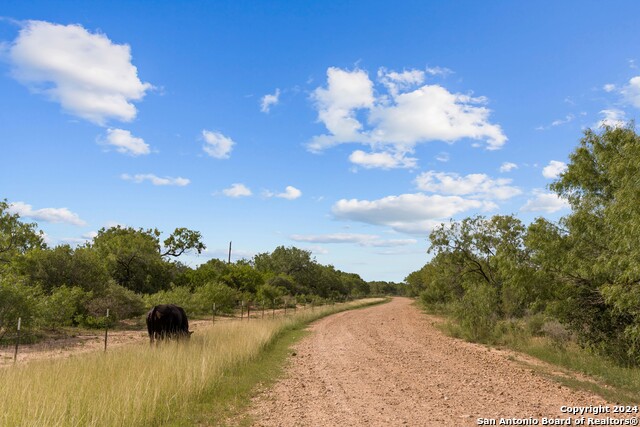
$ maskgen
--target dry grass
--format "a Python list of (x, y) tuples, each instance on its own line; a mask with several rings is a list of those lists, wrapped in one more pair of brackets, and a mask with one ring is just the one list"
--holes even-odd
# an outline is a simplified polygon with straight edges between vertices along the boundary
[[(105, 353), (97, 353), (61, 360), (39, 361), (0, 369), (0, 426), (113, 426), (162, 425), (174, 415), (188, 408), (189, 402), (199, 399), (220, 381), (227, 371), (253, 359), (283, 331), (347, 307), (337, 305), (304, 311), (285, 318), (220, 323), (192, 337), (189, 343), (167, 342), (155, 348), (144, 345), (131, 345)], [(364, 300), (350, 305), (364, 305), (371, 302)]]

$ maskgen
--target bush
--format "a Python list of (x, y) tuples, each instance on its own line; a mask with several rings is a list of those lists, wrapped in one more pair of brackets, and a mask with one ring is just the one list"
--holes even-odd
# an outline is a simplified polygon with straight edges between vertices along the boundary
[(498, 308), (497, 293), (495, 289), (485, 284), (472, 286), (469, 288), (458, 305), (456, 313), (461, 325), (463, 333), (469, 339), (473, 341), (484, 341), (491, 337), (498, 319)]
[(183, 308), (188, 314), (198, 310), (197, 304), (195, 302), (194, 297), (187, 287), (182, 287), (174, 286), (169, 290), (165, 290), (149, 295), (145, 295), (143, 298), (146, 308), (149, 309), (157, 305), (166, 304), (174, 304)]
[(563, 350), (565, 349), (571, 337), (571, 333), (559, 322), (555, 320), (551, 320), (544, 323), (542, 330), (545, 336), (549, 338), (553, 346), (558, 349)]
[(86, 316), (77, 318), (86, 326), (91, 327), (97, 324), (97, 319), (104, 317), (109, 308), (111, 321), (126, 319), (141, 315), (145, 312), (145, 306), (142, 297), (134, 292), (115, 283), (116, 282), (110, 281), (106, 288), (105, 293), (98, 297), (88, 300), (85, 305), (86, 311)]
[(40, 326), (52, 328), (63, 326), (72, 326), (77, 319), (80, 319), (79, 315), (85, 314), (86, 310), (84, 305), (92, 296), (92, 292), (87, 292), (79, 287), (72, 287), (62, 286), (55, 289), (51, 295), (43, 297), (39, 305), (39, 317), (38, 322)]
[(37, 313), (38, 305), (38, 299), (41, 294), (40, 288), (25, 285), (24, 281), (20, 278), (10, 275), (6, 276), (0, 276), (0, 336), (7, 330), (15, 330), (17, 326), (18, 318), (22, 318), (22, 326), (29, 327)]
[(197, 312), (202, 314), (207, 313), (211, 313), (213, 304), (216, 303), (216, 312), (228, 313), (232, 312), (235, 306), (237, 296), (237, 291), (224, 284), (210, 282), (202, 286), (198, 287), (193, 295), (194, 307)]

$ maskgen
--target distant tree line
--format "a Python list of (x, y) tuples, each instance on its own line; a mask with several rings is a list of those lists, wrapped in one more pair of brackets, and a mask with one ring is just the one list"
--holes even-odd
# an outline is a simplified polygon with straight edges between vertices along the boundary
[(434, 256), (423, 268), (410, 274), (406, 279), (408, 293), (417, 296), (429, 307), (443, 309), (456, 315), (468, 338), (488, 342), (502, 328), (513, 326), (520, 319), (527, 319), (534, 332), (543, 333), (545, 325), (553, 323), (567, 331), (582, 345), (626, 365), (640, 365), (640, 140), (632, 123), (623, 128), (606, 127), (600, 132), (586, 131), (579, 145), (571, 155), (567, 169), (549, 188), (570, 203), (573, 212), (555, 223), (540, 217), (527, 226), (513, 215), (486, 217), (477, 216), (437, 227), (430, 235), (430, 252)]
[(47, 328), (76, 325), (101, 327), (107, 308), (112, 319), (125, 319), (141, 315), (151, 306), (161, 303), (175, 303), (181, 305), (191, 314), (211, 313), (214, 302), (218, 312), (231, 311), (240, 300), (271, 306), (296, 298), (299, 303), (311, 303), (372, 295), (397, 293), (398, 285), (385, 282), (366, 282), (359, 275), (338, 270), (332, 266), (319, 264), (308, 251), (292, 247), (279, 246), (272, 252), (259, 253), (251, 259), (228, 263), (214, 258), (192, 269), (176, 258), (189, 251), (200, 253), (205, 249), (200, 232), (180, 227), (163, 240), (159, 230), (117, 226), (101, 229), (91, 241), (77, 247), (65, 244), (48, 248), (36, 224), (23, 222), (17, 214), (9, 212), (9, 201), (0, 201), (0, 339), (4, 331), (14, 328), (19, 316), (26, 327)]

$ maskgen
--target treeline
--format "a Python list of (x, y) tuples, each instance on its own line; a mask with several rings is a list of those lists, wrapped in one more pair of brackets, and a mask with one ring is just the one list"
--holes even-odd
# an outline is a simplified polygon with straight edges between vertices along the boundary
[(251, 259), (228, 263), (213, 258), (194, 269), (176, 260), (180, 255), (190, 251), (200, 253), (205, 249), (200, 233), (186, 228), (179, 228), (163, 241), (158, 229), (137, 229), (119, 226), (101, 229), (91, 241), (75, 248), (68, 245), (48, 247), (35, 224), (23, 222), (17, 214), (9, 213), (9, 202), (0, 200), (0, 340), (4, 332), (15, 328), (17, 319), (21, 316), (23, 325), (38, 328), (53, 328), (65, 326), (101, 327), (105, 319), (106, 309), (110, 310), (111, 321), (139, 316), (152, 306), (161, 303), (175, 303), (181, 305), (191, 314), (211, 313), (213, 303), (219, 313), (234, 310), (238, 301), (252, 301), (257, 304), (280, 305), (295, 298), (300, 303), (316, 303), (377, 294), (395, 293), (397, 285), (384, 282), (366, 282), (357, 274), (343, 272), (315, 261), (310, 252), (293, 247), (280, 246), (270, 253), (260, 253)]
[(424, 267), (406, 277), (409, 293), (416, 295), (428, 306), (445, 310), (455, 315), (464, 334), (471, 340), (492, 341), (509, 329), (525, 329), (533, 335), (546, 335), (560, 344), (563, 340), (574, 339), (581, 345), (625, 365), (640, 366), (640, 140), (632, 123), (624, 128), (605, 128), (599, 132), (588, 130), (571, 156), (567, 169), (549, 188), (570, 203), (572, 212), (555, 224), (541, 217), (527, 225), (514, 216), (475, 217), (441, 225), (430, 234), (430, 252), (434, 256)]

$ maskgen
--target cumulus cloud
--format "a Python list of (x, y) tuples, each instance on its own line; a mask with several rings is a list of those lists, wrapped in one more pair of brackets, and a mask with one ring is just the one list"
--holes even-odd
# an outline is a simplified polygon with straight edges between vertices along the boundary
[[(420, 70), (391, 71), (381, 68), (377, 74), (377, 81), (382, 87), (377, 89), (365, 70), (358, 69), (351, 71), (332, 67), (327, 70), (327, 83), (325, 87), (318, 87), (312, 94), (319, 120), (325, 125), (328, 133), (316, 136), (309, 142), (308, 149), (313, 152), (320, 152), (333, 146), (345, 143), (357, 143), (369, 145), (374, 152), (411, 153), (417, 144), (437, 140), (451, 143), (463, 138), (469, 138), (484, 142), (489, 150), (499, 149), (507, 140), (500, 126), (489, 122), (490, 111), (486, 106), (486, 98), (450, 92), (442, 86), (425, 84), (425, 72)], [(380, 167), (388, 166), (388, 162), (382, 162)]]
[(427, 233), (442, 222), (447, 220), (457, 214), (473, 209), (477, 209), (485, 211), (496, 209), (495, 202), (467, 199), (457, 196), (426, 195), (421, 193), (394, 195), (375, 200), (342, 199), (335, 203), (331, 210), (336, 219), (356, 221), (370, 224), (388, 226), (399, 232), (414, 234), (423, 234)]
[(616, 88), (617, 87), (613, 84), (606, 84), (603, 86), (603, 90), (606, 92), (613, 92)]
[(346, 243), (357, 244), (366, 247), (394, 247), (410, 245), (417, 243), (417, 240), (413, 239), (382, 239), (379, 235), (350, 233), (337, 233), (333, 234), (303, 235), (295, 234), (289, 237), (294, 241), (311, 243), (340, 244)]
[(108, 129), (106, 137), (103, 141), (104, 144), (115, 147), (116, 151), (133, 156), (145, 155), (150, 153), (150, 149), (149, 145), (145, 143), (143, 139), (132, 135), (130, 131), (119, 129)]
[(615, 128), (622, 127), (626, 126), (626, 115), (624, 111), (616, 109), (607, 109), (599, 111), (603, 118), (596, 125), (596, 127), (604, 127), (606, 126)]
[(289, 200), (293, 200), (301, 197), (302, 193), (300, 190), (292, 186), (287, 186), (284, 192), (279, 193), (275, 193), (268, 190), (263, 191), (263, 195), (266, 197), (274, 197), (281, 198)]
[(276, 89), (275, 93), (273, 94), (268, 94), (266, 95), (261, 98), (261, 112), (265, 113), (269, 113), (272, 106), (279, 104), (280, 89)]
[(223, 135), (222, 133), (205, 130), (203, 130), (202, 135), (205, 142), (202, 149), (210, 156), (219, 159), (226, 159), (230, 157), (230, 153), (235, 143), (232, 139)]
[(510, 162), (505, 162), (500, 166), (499, 171), (503, 173), (512, 171), (513, 170), (518, 168), (518, 165), (514, 163)]
[(413, 168), (417, 166), (417, 159), (412, 157), (406, 157), (406, 153), (398, 152), (387, 152), (389, 151), (367, 153), (361, 150), (356, 150), (349, 156), (349, 160), (354, 164), (368, 169), (375, 168), (387, 169), (402, 168)]
[(86, 222), (80, 218), (78, 214), (72, 212), (67, 208), (51, 208), (33, 209), (33, 206), (20, 201), (11, 203), (8, 210), (11, 213), (17, 214), (23, 217), (29, 218), (46, 222), (57, 223), (65, 223), (80, 226), (86, 225)]
[(569, 208), (569, 204), (566, 200), (559, 197), (554, 193), (547, 193), (540, 190), (535, 190), (533, 199), (529, 199), (526, 203), (520, 210), (526, 212), (538, 212), (553, 213), (563, 209)]
[(493, 179), (485, 174), (470, 174), (465, 176), (461, 176), (455, 173), (447, 173), (441, 172), (429, 171), (421, 174), (415, 180), (417, 187), (421, 190), (434, 193), (440, 193), (449, 195), (466, 196), (473, 198), (493, 200), (493, 199), (504, 200), (515, 196), (522, 193), (520, 189), (509, 185), (512, 180), (503, 178), (497, 179)]
[(243, 184), (239, 183), (235, 183), (230, 186), (232, 187), (222, 190), (223, 194), (229, 197), (237, 198), (242, 197), (247, 197), (252, 195), (251, 190)]
[(559, 177), (562, 173), (566, 171), (567, 165), (563, 162), (551, 160), (549, 164), (543, 168), (542, 173), (545, 178), (551, 179), (555, 179)]
[(157, 186), (185, 186), (189, 184), (190, 180), (185, 178), (179, 177), (174, 178), (172, 177), (159, 177), (153, 174), (142, 174), (130, 175), (125, 173), (120, 176), (122, 180), (131, 181), (137, 183), (141, 183), (145, 181), (148, 181)]
[(622, 88), (621, 92), (627, 102), (637, 108), (640, 108), (640, 76), (637, 76), (630, 79), (629, 83)]
[(153, 86), (138, 79), (138, 70), (131, 62), (131, 48), (125, 44), (115, 44), (104, 34), (90, 32), (79, 25), (60, 25), (42, 21), (25, 21), (18, 36), (8, 48), (8, 58), (12, 67), (12, 76), (35, 92), (41, 93), (59, 104), (69, 113), (103, 126), (110, 118), (127, 122), (133, 120), (138, 113), (133, 101), (140, 101)]

